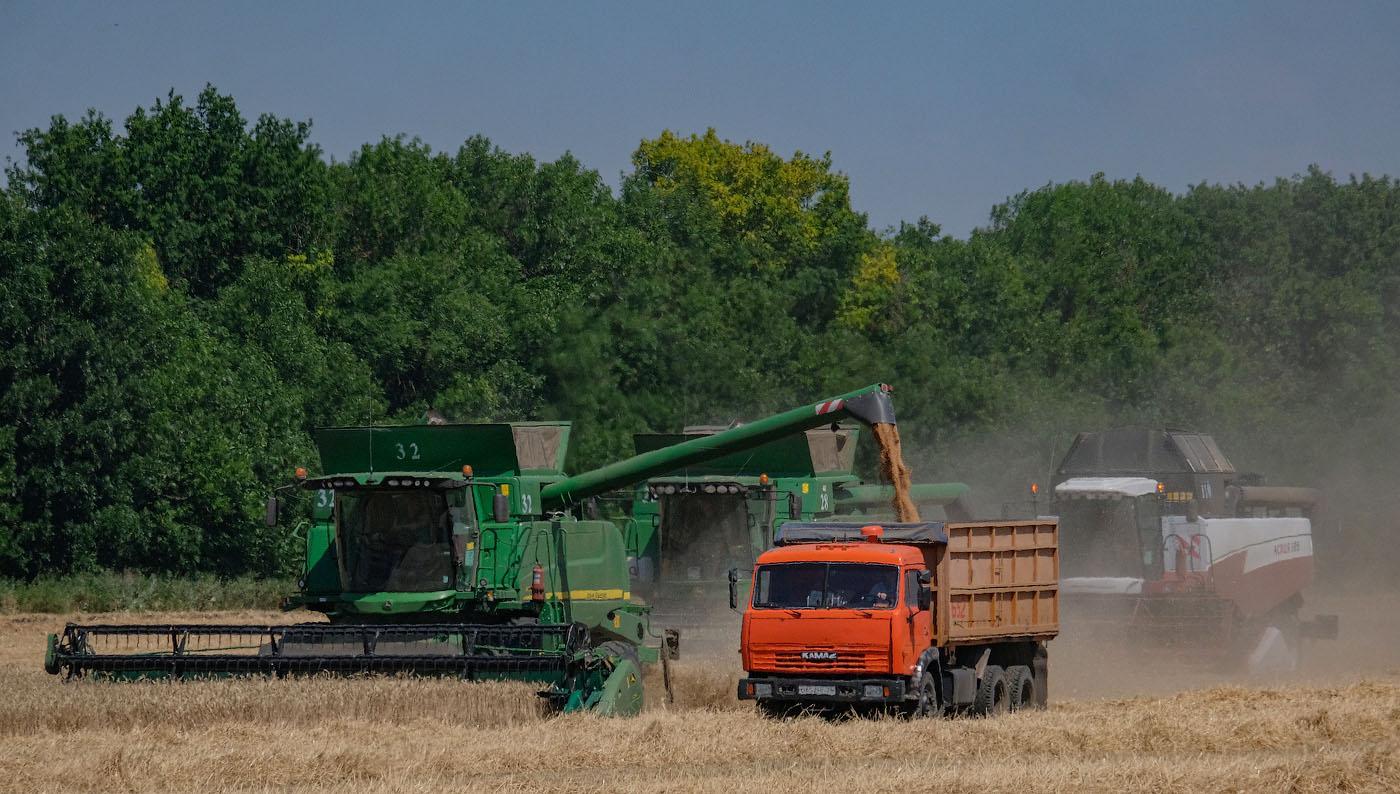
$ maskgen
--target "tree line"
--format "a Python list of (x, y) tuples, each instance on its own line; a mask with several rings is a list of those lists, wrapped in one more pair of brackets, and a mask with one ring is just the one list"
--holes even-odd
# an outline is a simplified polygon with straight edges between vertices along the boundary
[(471, 136), (455, 151), (435, 151), (414, 138), (388, 137), (334, 162), (313, 141), (310, 124), (264, 115), (250, 123), (231, 98), (208, 86), (191, 105), (173, 93), (116, 124), (96, 113), (19, 133), (24, 158), (10, 166), (0, 202), (0, 575), (18, 577), (106, 568), (172, 573), (269, 574), (284, 571), (300, 552), (292, 533), (261, 526), (262, 500), (296, 465), (316, 462), (309, 430), (322, 425), (418, 420), (431, 408), (457, 420), (574, 419), (574, 470), (629, 454), (631, 433), (757, 415), (879, 380), (896, 384), (902, 431), (927, 477), (985, 478), (991, 493), (1046, 470), (1048, 452), (1072, 431), (1128, 421), (1234, 432), (1226, 452), (1281, 478), (1341, 479), (1359, 493), (1387, 485), (1400, 426), (1400, 186), (1387, 176), (1338, 179), (1316, 168), (1263, 185), (1198, 184), (1179, 194), (1142, 180), (1085, 179), (1030, 189), (991, 209), (986, 224), (961, 241), (925, 217), (880, 230), (850, 204), (848, 181), (827, 156), (783, 155), (760, 143), (664, 132), (639, 144), (617, 190), (570, 155), (545, 163)]

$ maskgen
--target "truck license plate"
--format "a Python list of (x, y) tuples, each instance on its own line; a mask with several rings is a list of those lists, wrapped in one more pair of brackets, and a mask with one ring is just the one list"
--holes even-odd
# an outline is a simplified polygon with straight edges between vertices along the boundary
[(837, 688), (833, 685), (799, 685), (797, 688), (799, 695), (823, 695), (834, 696)]

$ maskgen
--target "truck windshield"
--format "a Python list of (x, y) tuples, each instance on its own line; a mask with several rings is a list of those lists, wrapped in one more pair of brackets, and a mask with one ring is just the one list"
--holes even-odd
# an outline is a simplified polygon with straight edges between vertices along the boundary
[(755, 609), (893, 609), (898, 599), (899, 568), (891, 565), (852, 563), (787, 563), (759, 566), (753, 602)]
[(424, 592), (452, 588), (453, 561), (451, 541), (452, 519), (445, 494), (437, 490), (413, 489), (409, 490), (366, 490), (337, 493), (337, 541), (342, 552), (339, 556), (343, 585), (347, 592)]

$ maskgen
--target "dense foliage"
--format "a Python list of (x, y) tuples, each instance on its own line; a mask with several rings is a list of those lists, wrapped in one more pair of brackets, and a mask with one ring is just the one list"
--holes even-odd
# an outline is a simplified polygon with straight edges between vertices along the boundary
[(315, 463), (309, 428), (336, 423), (418, 419), (431, 407), (459, 420), (562, 417), (576, 420), (575, 469), (629, 453), (631, 432), (755, 415), (882, 379), (896, 384), (903, 431), (922, 475), (972, 481), (988, 503), (1046, 470), (1072, 430), (1134, 420), (1213, 429), (1240, 466), (1328, 486), (1375, 512), (1386, 503), (1365, 496), (1394, 479), (1391, 451), (1400, 440), (1400, 186), (1388, 178), (1337, 179), (1316, 169), (1263, 186), (1198, 185), (1179, 196), (1142, 180), (1069, 182), (1028, 191), (991, 210), (988, 225), (957, 241), (926, 218), (881, 232), (850, 205), (847, 180), (826, 157), (781, 156), (763, 145), (665, 132), (640, 144), (617, 192), (569, 155), (545, 164), (471, 137), (455, 152), (435, 152), (416, 140), (385, 139), (331, 163), (310, 139), (310, 125), (264, 115), (250, 125), (230, 98), (207, 88), (192, 106), (173, 95), (131, 115), (120, 130), (97, 114), (21, 134), (27, 158), (10, 169), (0, 204), (0, 577), (120, 568), (160, 573), (276, 574), (297, 554), (290, 530), (262, 527), (261, 501), (296, 463)]

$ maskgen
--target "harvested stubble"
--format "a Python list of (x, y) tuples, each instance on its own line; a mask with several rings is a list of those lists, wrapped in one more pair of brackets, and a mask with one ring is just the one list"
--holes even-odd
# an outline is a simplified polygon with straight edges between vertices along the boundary
[(733, 659), (681, 662), (677, 705), (657, 706), (633, 720), (606, 720), (584, 715), (542, 720), (532, 708), (529, 685), (468, 685), (446, 681), (390, 679), (365, 680), (217, 681), (188, 684), (62, 684), (36, 670), (47, 620), (29, 622), (1, 621), (4, 701), (0, 701), (0, 788), (19, 791), (202, 790), (384, 791), (642, 789), (656, 791), (975, 789), (988, 791), (1095, 790), (1388, 790), (1400, 785), (1400, 681), (1391, 676), (1341, 687), (1264, 690), (1224, 687), (1163, 698), (1059, 702), (1051, 710), (988, 720), (856, 720), (836, 724), (808, 718), (780, 723), (761, 719), (732, 699)]

